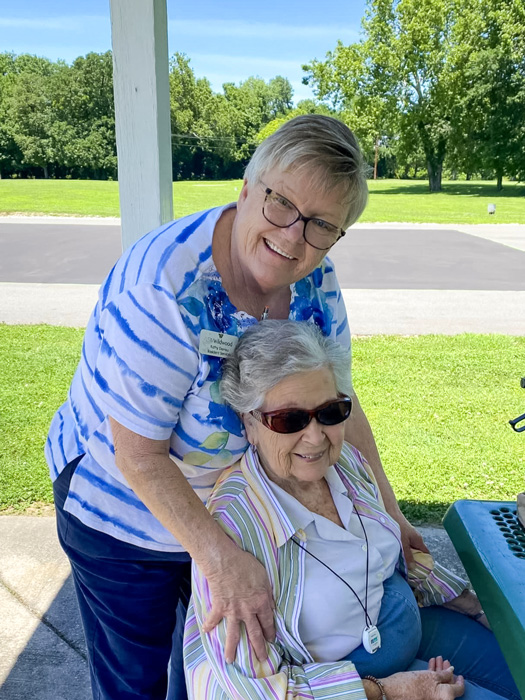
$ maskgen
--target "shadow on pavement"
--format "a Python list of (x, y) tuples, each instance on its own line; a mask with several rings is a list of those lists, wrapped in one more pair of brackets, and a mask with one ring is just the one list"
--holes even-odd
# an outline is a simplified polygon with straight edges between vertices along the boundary
[[(0, 689), (0, 697), (5, 700), (90, 700), (91, 696), (85, 646), (72, 578), (69, 576), (47, 610), (18, 656)], [(19, 634), (23, 632), (24, 623), (32, 627), (35, 617), (26, 610), (17, 609)], [(11, 649), (13, 657), (16, 653), (17, 641), (22, 642), (20, 638), (11, 646), (2, 650), (2, 654)], [(23, 603), (19, 601), (21, 609)]]

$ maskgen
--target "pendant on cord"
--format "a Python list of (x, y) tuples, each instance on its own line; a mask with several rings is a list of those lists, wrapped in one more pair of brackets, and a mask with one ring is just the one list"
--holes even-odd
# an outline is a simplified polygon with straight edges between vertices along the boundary
[(372, 654), (376, 652), (381, 646), (381, 638), (380, 633), (376, 625), (370, 625), (364, 628), (362, 638), (362, 642), (365, 649), (368, 653)]

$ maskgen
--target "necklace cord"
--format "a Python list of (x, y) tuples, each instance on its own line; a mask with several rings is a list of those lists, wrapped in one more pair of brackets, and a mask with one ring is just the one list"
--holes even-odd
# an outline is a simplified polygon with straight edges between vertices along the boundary
[(365, 615), (365, 623), (370, 626), (372, 626), (372, 622), (367, 610), (368, 594), (369, 554), (368, 538), (361, 518), (357, 509), (354, 504), (354, 508), (359, 520), (364, 533), (366, 545), (366, 578), (365, 599), (365, 603), (364, 605), (356, 592), (349, 583), (329, 566), (305, 547), (294, 537), (290, 538), (297, 546), (308, 554), (330, 571), (349, 588), (356, 598), (363, 610)]
[(353, 503), (356, 514), (360, 522), (365, 537), (366, 549), (366, 568), (365, 591), (365, 613), (367, 617), (370, 625), (372, 623), (367, 612), (368, 594), (369, 572), (369, 545), (366, 530), (363, 523), (359, 512)]

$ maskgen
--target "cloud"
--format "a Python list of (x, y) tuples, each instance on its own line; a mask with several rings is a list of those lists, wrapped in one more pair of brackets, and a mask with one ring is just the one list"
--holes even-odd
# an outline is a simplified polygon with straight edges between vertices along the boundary
[(77, 31), (84, 30), (87, 23), (108, 24), (108, 18), (101, 16), (79, 16), (35, 17), (30, 18), (24, 17), (0, 17), (0, 28), (19, 29), (55, 30), (62, 31)]
[(281, 40), (309, 40), (328, 39), (333, 41), (337, 39), (346, 40), (357, 40), (359, 32), (359, 27), (332, 24), (322, 25), (304, 25), (280, 23), (267, 23), (238, 20), (223, 20), (219, 19), (201, 20), (169, 20), (169, 30), (177, 34), (199, 37), (256, 39)]

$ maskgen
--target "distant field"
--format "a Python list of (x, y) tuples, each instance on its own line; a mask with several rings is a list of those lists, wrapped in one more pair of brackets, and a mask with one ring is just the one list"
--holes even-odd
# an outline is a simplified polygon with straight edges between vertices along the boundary
[[(361, 218), (361, 222), (402, 222), (474, 224), (479, 223), (525, 223), (525, 184), (505, 182), (502, 192), (497, 192), (495, 182), (481, 182), (449, 181), (444, 183), (442, 193), (429, 194), (427, 181), (389, 180), (369, 181), (370, 197), (368, 206)], [(118, 182), (101, 181), (49, 180), (0, 180), (0, 214), (32, 214), (88, 216), (119, 216)], [(205, 181), (177, 182), (173, 184), (175, 217), (181, 216), (213, 206), (227, 203), (237, 198), (242, 184), (240, 180), (226, 181)], [(496, 214), (492, 216), (487, 215), (487, 206), (490, 202), (496, 204)]]
[[(525, 411), (525, 394), (519, 385), (525, 357), (525, 338), (491, 335), (406, 337), (380, 336), (353, 339), (353, 374), (355, 386), (373, 427), (386, 469), (404, 511), (415, 520), (429, 523), (438, 521), (452, 501), (461, 498), (511, 500), (524, 488), (525, 436), (514, 433), (506, 421)], [(43, 326), (9, 326), (0, 324), (0, 512), (22, 512), (52, 502), (52, 491), (43, 455), (43, 449), (49, 424), (54, 413), (66, 397), (67, 389), (80, 355), (83, 329)]]

